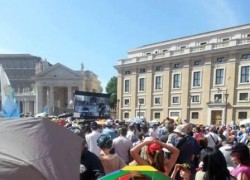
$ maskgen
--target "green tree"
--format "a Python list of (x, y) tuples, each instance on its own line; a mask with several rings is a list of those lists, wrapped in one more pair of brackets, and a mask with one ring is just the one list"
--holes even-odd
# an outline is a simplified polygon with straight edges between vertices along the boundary
[(106, 91), (109, 95), (110, 93), (110, 106), (111, 108), (115, 108), (117, 103), (117, 77), (113, 76), (109, 81), (106, 88)]

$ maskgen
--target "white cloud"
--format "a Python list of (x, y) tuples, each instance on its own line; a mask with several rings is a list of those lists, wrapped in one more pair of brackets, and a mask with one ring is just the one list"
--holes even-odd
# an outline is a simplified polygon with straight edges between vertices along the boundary
[(224, 0), (211, 0), (207, 1), (206, 0), (202, 1), (199, 2), (201, 2), (203, 7), (204, 7), (205, 12), (208, 16), (207, 20), (209, 24), (217, 27), (233, 26), (238, 25), (239, 21), (238, 15), (237, 14), (234, 10), (233, 6), (230, 3), (230, 1)]

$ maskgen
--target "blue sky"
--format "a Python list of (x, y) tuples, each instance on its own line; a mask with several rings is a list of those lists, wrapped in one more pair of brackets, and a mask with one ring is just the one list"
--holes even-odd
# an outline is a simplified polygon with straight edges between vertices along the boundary
[(126, 58), (128, 50), (147, 44), (219, 29), (250, 23), (250, 15), (249, 10), (250, 4), (250, 0), (87, 0), (0, 0), (0, 53), (26, 53), (45, 58), (53, 64), (58, 63), (65, 65), (74, 70), (80, 70), (80, 64), (83, 63), (86, 69), (90, 70), (96, 73), (101, 81), (104, 88), (112, 76), (116, 76), (117, 72), (113, 67), (119, 59)]

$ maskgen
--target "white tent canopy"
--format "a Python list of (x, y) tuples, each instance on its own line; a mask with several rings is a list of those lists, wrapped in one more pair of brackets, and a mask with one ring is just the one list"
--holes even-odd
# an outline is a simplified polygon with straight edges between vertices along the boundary
[(249, 125), (250, 123), (250, 119), (243, 119), (245, 120), (241, 120), (239, 124), (242, 125)]
[(79, 179), (79, 174), (80, 162), (82, 139), (68, 130), (51, 121), (34, 118), (22, 118), (18, 119), (0, 119), (0, 133), (1, 137), (0, 146), (0, 179), (10, 179), (14, 180), (17, 179), (22, 180), (31, 179), (42, 180), (46, 179), (51, 180), (60, 180)]

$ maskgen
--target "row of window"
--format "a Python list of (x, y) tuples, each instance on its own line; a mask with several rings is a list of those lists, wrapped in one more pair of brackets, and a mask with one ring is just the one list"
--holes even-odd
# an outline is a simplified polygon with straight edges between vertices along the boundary
[[(165, 68), (161, 65), (157, 66), (155, 66), (154, 69), (155, 72), (159, 71), (163, 71), (164, 69)], [(193, 66), (203, 65), (201, 64), (203, 63), (202, 60), (197, 60), (193, 62)], [(217, 63), (221, 63), (225, 62), (225, 57), (218, 57), (217, 59)], [(176, 69), (177, 68), (181, 68), (181, 64), (180, 63), (176, 63), (172, 65), (172, 68)], [(250, 54), (242, 54), (242, 58), (240, 59), (250, 59)], [(146, 73), (146, 68), (139, 68), (137, 72), (140, 73)], [(131, 71), (130, 70), (126, 70), (125, 72), (124, 70), (124, 75), (130, 75), (131, 73)]]
[[(238, 102), (248, 102), (250, 101), (249, 96), (249, 92), (239, 92), (238, 95)], [(216, 103), (220, 103), (225, 102), (225, 97), (222, 95), (226, 95), (222, 93), (214, 93), (213, 96), (213, 102)], [(200, 104), (201, 102), (201, 94), (193, 94), (189, 97), (190, 99), (190, 103), (193, 104)], [(171, 98), (171, 104), (180, 104), (181, 102), (181, 95), (172, 95)], [(162, 105), (162, 96), (155, 96), (153, 99), (153, 104), (156, 105)], [(146, 103), (145, 97), (139, 97), (138, 100), (138, 105), (145, 105)], [(130, 106), (130, 98), (124, 98), (124, 106)]]
[[(238, 112), (238, 119), (246, 119), (247, 117), (247, 112)], [(169, 117), (180, 117), (180, 112), (178, 111), (170, 111), (169, 115), (171, 116)], [(190, 112), (191, 118), (192, 119), (199, 119), (199, 112)], [(153, 119), (159, 119), (163, 118), (161, 116), (161, 112), (154, 112), (153, 115)], [(143, 111), (139, 111), (141, 112), (136, 112), (137, 116), (144, 117), (145, 117), (145, 112)], [(130, 118), (129, 112), (124, 112), (123, 115), (124, 119), (126, 119)]]
[[(164, 53), (169, 51), (169, 49), (163, 49), (161, 50), (155, 50), (152, 52), (147, 52), (145, 53), (146, 57), (148, 55), (160, 53)], [(232, 39), (229, 37), (225, 37), (227, 38), (221, 38), (220, 41), (222, 43), (227, 43)], [(201, 46), (201, 47), (206, 45), (210, 43), (207, 41), (202, 41), (204, 42), (200, 42), (195, 46)], [(183, 49), (188, 48), (188, 45), (179, 45), (176, 50), (179, 49), (179, 50)], [(250, 37), (250, 34), (246, 34), (245, 37), (248, 38)], [(194, 47), (193, 45), (192, 47)]]
[[(240, 84), (244, 84), (249, 83), (250, 75), (250, 65), (244, 65), (240, 66), (240, 71), (239, 82)], [(225, 68), (216, 68), (214, 74), (214, 84), (215, 86), (219, 86), (224, 85), (225, 77)], [(192, 71), (192, 88), (200, 88), (202, 84), (202, 70)], [(172, 89), (180, 89), (181, 87), (181, 74), (182, 73), (178, 72), (172, 74)], [(160, 90), (162, 90), (162, 75), (155, 75), (154, 80), (154, 89), (155, 91)], [(140, 92), (144, 92), (146, 83), (145, 77), (139, 77), (138, 82), (138, 91)], [(124, 93), (129, 93), (130, 91), (130, 79), (124, 79)]]

